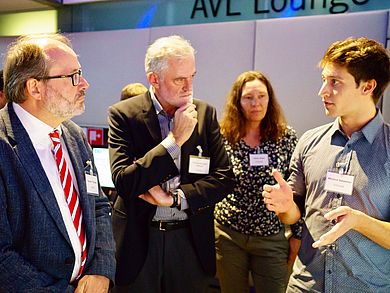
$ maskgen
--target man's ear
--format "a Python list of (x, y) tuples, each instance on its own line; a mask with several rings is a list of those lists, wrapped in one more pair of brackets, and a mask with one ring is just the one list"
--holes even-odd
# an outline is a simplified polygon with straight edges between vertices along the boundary
[(37, 100), (40, 100), (42, 95), (42, 89), (41, 84), (37, 79), (31, 78), (26, 81), (26, 86), (25, 90), (27, 95), (32, 97)]
[(373, 79), (363, 82), (362, 91), (363, 94), (366, 95), (371, 95), (376, 87), (377, 85), (377, 83), (375, 79)]
[(159, 78), (157, 74), (153, 72), (148, 72), (147, 74), (147, 78), (149, 82), (153, 87), (153, 88), (158, 89), (159, 87), (159, 82), (160, 82)]

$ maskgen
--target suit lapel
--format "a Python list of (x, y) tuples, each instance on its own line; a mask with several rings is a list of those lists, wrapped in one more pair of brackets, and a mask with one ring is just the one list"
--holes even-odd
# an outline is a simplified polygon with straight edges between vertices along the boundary
[(16, 154), (19, 158), (19, 160), (26, 172), (41, 199), (43, 204), (46, 208), (47, 213), (51, 216), (66, 240), (70, 243), (70, 240), (68, 236), (64, 222), (54, 194), (38, 156), (26, 131), (14, 111), (12, 103), (8, 103), (8, 112), (3, 116), (7, 134), (10, 142), (12, 144)]
[(143, 111), (141, 119), (145, 122), (147, 128), (148, 128), (149, 132), (156, 144), (160, 143), (162, 139), (161, 134), (161, 130), (159, 124), (158, 118), (156, 114), (156, 111), (153, 105), (150, 95), (149, 91), (145, 94), (145, 98), (143, 100)]

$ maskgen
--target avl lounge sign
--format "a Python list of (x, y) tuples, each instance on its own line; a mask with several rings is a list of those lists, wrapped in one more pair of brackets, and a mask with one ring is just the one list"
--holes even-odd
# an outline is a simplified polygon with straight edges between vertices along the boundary
[(344, 13), (349, 11), (354, 6), (364, 6), (371, 0), (351, 0), (353, 1), (341, 0), (249, 0), (245, 1), (225, 0), (195, 0), (191, 14), (191, 19), (198, 17), (210, 18), (214, 17), (223, 16), (227, 17), (232, 16), (238, 16), (248, 11), (248, 7), (252, 7), (251, 12), (255, 16), (270, 14), (280, 14), (281, 16), (286, 15), (286, 12), (299, 12), (305, 14), (311, 14), (312, 11), (323, 11), (331, 14)]

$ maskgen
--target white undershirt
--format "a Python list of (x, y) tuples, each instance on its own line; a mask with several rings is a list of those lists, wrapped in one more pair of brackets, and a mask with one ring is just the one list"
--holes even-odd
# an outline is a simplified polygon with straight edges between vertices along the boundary
[[(75, 228), (72, 219), (66, 200), (62, 186), (57, 165), (52, 150), (52, 142), (49, 135), (54, 129), (26, 111), (19, 105), (13, 102), (13, 106), (16, 114), (27, 132), (37, 154), (48, 179), (56, 198), (68, 235), (70, 239), (75, 256), (75, 263), (70, 282), (73, 282), (77, 277), (81, 264), (81, 245)], [(66, 160), (73, 179), (73, 183), (78, 192), (78, 187), (72, 164), (65, 144), (62, 138), (61, 139), (61, 143)], [(61, 137), (62, 133), (61, 126), (57, 128)]]

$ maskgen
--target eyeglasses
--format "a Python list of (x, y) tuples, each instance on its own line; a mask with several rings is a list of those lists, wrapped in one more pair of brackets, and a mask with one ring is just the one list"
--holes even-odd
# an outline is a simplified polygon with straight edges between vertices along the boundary
[(82, 75), (82, 70), (80, 69), (74, 73), (68, 75), (64, 75), (50, 76), (38, 78), (41, 79), (45, 80), (50, 79), (69, 78), (73, 79), (72, 80), (72, 84), (73, 86), (77, 86), (80, 82), (80, 79)]

